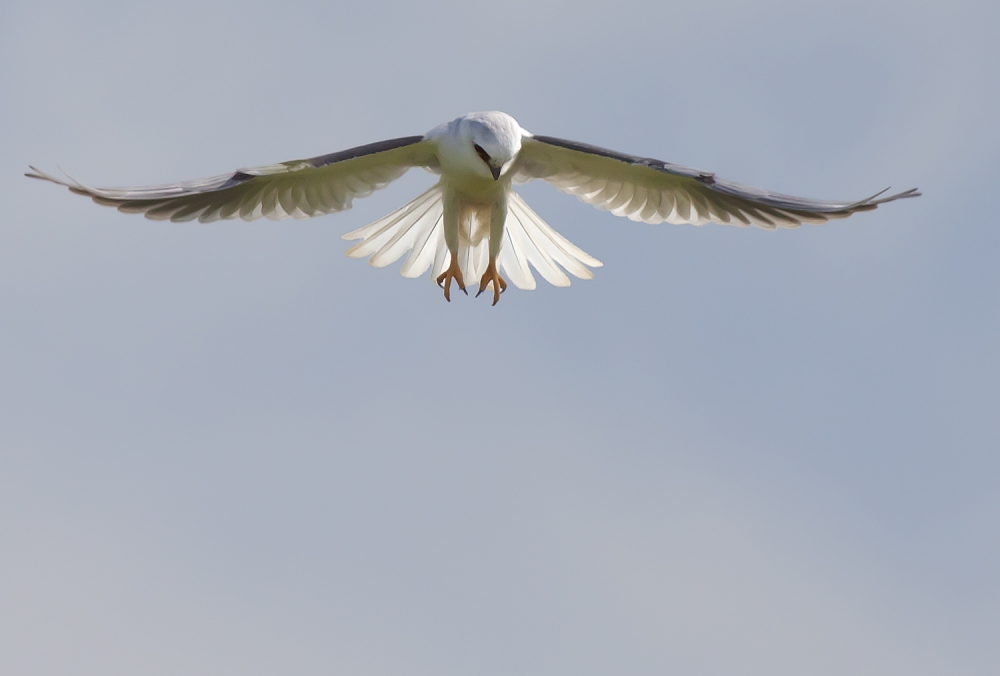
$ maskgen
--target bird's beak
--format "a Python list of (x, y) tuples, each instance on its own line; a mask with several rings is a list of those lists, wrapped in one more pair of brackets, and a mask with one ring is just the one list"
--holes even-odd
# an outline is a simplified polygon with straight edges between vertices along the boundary
[(498, 180), (501, 174), (502, 169), (502, 165), (495, 166), (491, 164), (489, 168), (491, 172), (494, 179)]

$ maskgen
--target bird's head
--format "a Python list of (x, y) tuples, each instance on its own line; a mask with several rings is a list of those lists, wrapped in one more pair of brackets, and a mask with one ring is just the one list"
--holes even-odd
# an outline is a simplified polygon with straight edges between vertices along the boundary
[(496, 111), (471, 114), (465, 117), (462, 133), (463, 141), (474, 154), (473, 165), (478, 173), (485, 177), (489, 176), (496, 180), (506, 173), (520, 150), (522, 132), (516, 121), (508, 115)]

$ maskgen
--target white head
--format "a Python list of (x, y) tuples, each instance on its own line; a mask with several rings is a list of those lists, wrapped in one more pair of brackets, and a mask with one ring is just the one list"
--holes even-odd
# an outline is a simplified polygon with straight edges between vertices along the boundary
[(521, 148), (522, 129), (510, 115), (496, 111), (467, 114), (458, 120), (459, 124), (458, 136), (461, 144), (470, 154), (471, 165), (478, 174), (498, 180), (510, 167)]

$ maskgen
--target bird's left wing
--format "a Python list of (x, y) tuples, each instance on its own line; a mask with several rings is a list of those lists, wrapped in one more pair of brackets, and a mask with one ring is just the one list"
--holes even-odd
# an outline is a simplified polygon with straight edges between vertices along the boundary
[(541, 179), (593, 206), (636, 221), (704, 224), (708, 222), (754, 225), (764, 228), (795, 227), (804, 222), (819, 223), (875, 208), (879, 205), (896, 199), (918, 196), (919, 192), (915, 189), (885, 197), (881, 193), (863, 200), (847, 203), (821, 201), (790, 196), (746, 186), (715, 177), (712, 173), (699, 171), (653, 159), (633, 156), (589, 145), (546, 136), (525, 135), (517, 161), (515, 181)]
[(46, 180), (68, 187), (72, 192), (90, 197), (98, 204), (117, 207), (122, 212), (144, 213), (147, 218), (159, 220), (186, 221), (197, 219), (203, 222), (236, 218), (254, 220), (264, 217), (274, 220), (289, 218), (304, 218), (350, 209), (354, 197), (363, 197), (387, 185), (414, 166), (434, 167), (436, 163), (436, 142), (423, 136), (410, 136), (370, 144), (323, 156), (240, 170), (215, 177), (160, 186), (125, 188), (90, 188), (72, 179), (62, 180), (33, 168), (26, 176)]

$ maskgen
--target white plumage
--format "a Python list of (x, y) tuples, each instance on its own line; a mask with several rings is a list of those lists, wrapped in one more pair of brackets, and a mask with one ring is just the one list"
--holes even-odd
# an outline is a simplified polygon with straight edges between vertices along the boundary
[(848, 204), (811, 200), (752, 188), (716, 178), (713, 174), (552, 137), (536, 136), (522, 129), (512, 117), (500, 112), (468, 113), (423, 135), (394, 139), (313, 158), (242, 170), (211, 178), (154, 187), (122, 188), (89, 188), (72, 179), (61, 180), (31, 167), (27, 176), (60, 184), (101, 204), (160, 220), (209, 222), (222, 219), (305, 218), (349, 209), (354, 198), (368, 195), (418, 166), (440, 175), (438, 183), (393, 213), (343, 236), (359, 242), (346, 251), (350, 258), (369, 258), (370, 265), (383, 268), (407, 254), (400, 271), (406, 277), (417, 277), (427, 272), (443, 286), (448, 300), (452, 280), (465, 292), (465, 279), (480, 279), (480, 293), (492, 286), (495, 304), (506, 285), (501, 269), (519, 289), (536, 288), (532, 268), (554, 286), (569, 286), (569, 274), (589, 280), (601, 263), (569, 242), (540, 218), (512, 189), (512, 184), (541, 179), (599, 209), (645, 223), (725, 223), (766, 228), (795, 227), (804, 222), (819, 223), (872, 209), (891, 200), (920, 195), (915, 189), (885, 197), (876, 196)]

